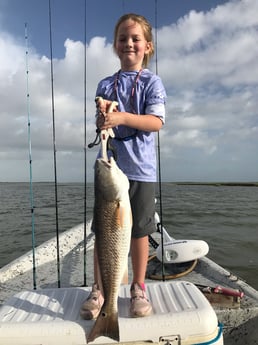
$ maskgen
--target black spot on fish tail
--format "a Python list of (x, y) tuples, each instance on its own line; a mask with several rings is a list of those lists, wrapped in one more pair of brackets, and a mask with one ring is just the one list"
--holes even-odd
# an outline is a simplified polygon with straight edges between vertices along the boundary
[(102, 307), (102, 309), (95, 323), (88, 336), (87, 337), (87, 343), (92, 342), (97, 338), (101, 336), (109, 337), (110, 338), (114, 340), (119, 342), (120, 338), (119, 331), (118, 317), (118, 313), (113, 313), (109, 315), (109, 314), (105, 312)]

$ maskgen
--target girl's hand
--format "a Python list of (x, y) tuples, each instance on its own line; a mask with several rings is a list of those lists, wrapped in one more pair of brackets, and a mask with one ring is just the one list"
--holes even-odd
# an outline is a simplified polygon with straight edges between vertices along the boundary
[(102, 124), (101, 129), (106, 129), (115, 127), (122, 124), (122, 117), (120, 112), (114, 111), (115, 112), (110, 112), (105, 114), (104, 120), (104, 124), (102, 121)]
[(97, 98), (96, 100), (96, 104), (98, 111), (98, 116), (96, 120), (96, 122), (97, 128), (104, 129), (112, 128), (113, 127), (117, 125), (116, 121), (113, 120), (119, 120), (114, 118), (114, 114), (116, 116), (117, 108), (118, 107), (114, 107), (112, 111), (112, 113), (108, 113), (109, 108), (112, 103), (112, 101), (103, 99), (104, 98)]
[[(106, 114), (108, 111), (110, 106), (113, 102), (114, 101), (107, 100), (100, 97), (99, 96), (96, 100), (96, 105), (98, 110), (103, 113)], [(117, 112), (117, 107), (115, 106), (112, 111), (113, 112)]]

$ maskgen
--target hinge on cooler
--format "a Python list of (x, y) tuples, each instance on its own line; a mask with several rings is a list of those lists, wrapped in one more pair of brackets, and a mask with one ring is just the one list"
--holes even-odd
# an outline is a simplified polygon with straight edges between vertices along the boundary
[(178, 335), (173, 335), (169, 336), (161, 337), (159, 339), (159, 344), (162, 345), (179, 345), (181, 344), (180, 340), (180, 336)]

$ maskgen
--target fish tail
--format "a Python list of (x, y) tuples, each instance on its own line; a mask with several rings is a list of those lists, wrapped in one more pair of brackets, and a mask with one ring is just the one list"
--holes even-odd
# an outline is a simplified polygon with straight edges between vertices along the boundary
[(120, 338), (119, 334), (118, 313), (119, 312), (115, 312), (109, 315), (103, 311), (103, 307), (95, 323), (88, 336), (87, 337), (87, 341), (88, 343), (94, 341), (97, 337), (104, 336), (112, 338), (114, 340), (119, 342)]

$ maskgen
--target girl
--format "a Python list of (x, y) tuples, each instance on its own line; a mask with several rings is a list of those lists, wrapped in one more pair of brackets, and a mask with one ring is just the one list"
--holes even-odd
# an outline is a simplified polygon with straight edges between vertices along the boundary
[[(99, 114), (106, 114), (97, 116), (97, 127), (103, 129), (113, 128), (115, 136), (112, 142), (117, 154), (117, 163), (120, 168), (128, 177), (130, 184), (129, 192), (133, 219), (133, 223), (131, 243), (131, 252), (133, 275), (133, 279), (131, 287), (131, 303), (130, 312), (133, 317), (146, 316), (152, 314), (152, 307), (146, 295), (144, 284), (149, 250), (148, 235), (155, 231), (154, 217), (155, 209), (156, 156), (155, 143), (155, 133), (161, 129), (165, 118), (165, 103), (166, 95), (164, 87), (159, 77), (151, 72), (146, 68), (150, 59), (154, 53), (154, 49), (151, 26), (144, 17), (136, 14), (126, 14), (119, 19), (115, 27), (113, 48), (120, 61), (121, 69), (115, 74), (99, 82), (97, 89), (96, 96), (104, 99), (97, 104)], [(99, 288), (97, 270), (95, 264), (95, 281), (92, 292), (81, 308), (81, 314), (84, 319), (97, 318), (103, 302), (103, 298)], [(118, 101), (118, 107), (110, 113), (106, 112), (113, 100)]]

